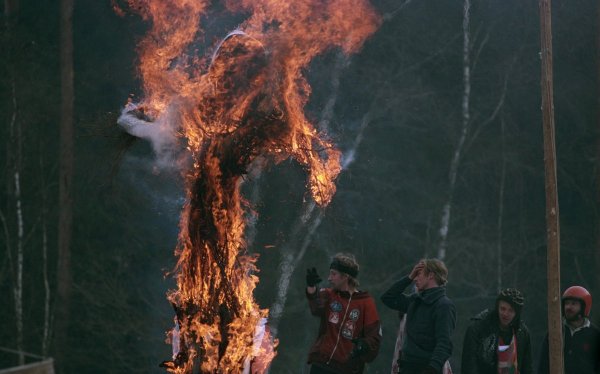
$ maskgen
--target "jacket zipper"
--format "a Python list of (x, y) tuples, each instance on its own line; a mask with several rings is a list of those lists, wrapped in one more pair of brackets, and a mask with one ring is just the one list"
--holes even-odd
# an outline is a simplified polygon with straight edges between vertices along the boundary
[(348, 302), (340, 327), (337, 338), (336, 343), (330, 356), (326, 364), (329, 365), (331, 360), (334, 355), (339, 343), (340, 337), (342, 330), (350, 304), (352, 299), (353, 293), (351, 293)]

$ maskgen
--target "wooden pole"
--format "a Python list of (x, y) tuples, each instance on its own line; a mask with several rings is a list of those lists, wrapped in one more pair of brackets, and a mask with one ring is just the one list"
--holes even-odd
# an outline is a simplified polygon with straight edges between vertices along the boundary
[[(595, 30), (596, 38), (596, 116), (596, 130), (600, 129), (600, 0), (596, 0), (596, 26)], [(600, 225), (596, 224), (596, 245), (595, 249), (596, 253), (600, 253)], [(596, 167), (600, 166), (600, 137), (597, 135), (596, 146)], [(596, 204), (600, 204), (600, 174), (597, 173), (596, 184)], [(600, 273), (600, 256), (596, 255), (595, 260), (596, 274)], [(596, 277), (595, 284), (597, 291), (600, 291), (600, 277)], [(595, 323), (600, 325), (600, 313), (595, 313)]]
[(548, 293), (547, 297), (548, 313), (549, 361), (550, 374), (563, 374), (563, 351), (560, 288), (560, 246), (559, 223), (559, 210), (557, 192), (556, 159), (555, 143), (553, 93), (552, 46), (551, 19), (551, 7), (550, 0), (539, 0), (540, 11), (541, 41), (541, 85), (544, 149), (546, 208), (547, 234), (547, 271)]

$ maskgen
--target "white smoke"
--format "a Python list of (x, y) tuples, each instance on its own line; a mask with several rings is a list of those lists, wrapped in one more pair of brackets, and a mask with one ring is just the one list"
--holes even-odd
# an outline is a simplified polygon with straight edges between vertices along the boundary
[(146, 140), (151, 144), (156, 155), (156, 162), (158, 167), (163, 168), (169, 168), (174, 166), (175, 153), (178, 151), (175, 125), (176, 121), (170, 114), (171, 110), (167, 110), (156, 119), (148, 117), (139, 105), (130, 101), (123, 109), (117, 122), (126, 132), (135, 137)]

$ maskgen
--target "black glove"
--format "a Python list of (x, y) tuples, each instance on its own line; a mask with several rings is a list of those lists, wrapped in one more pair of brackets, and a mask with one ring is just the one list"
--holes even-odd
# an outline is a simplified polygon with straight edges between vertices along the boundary
[(360, 356), (364, 354), (369, 351), (369, 348), (367, 344), (363, 339), (359, 338), (351, 339), (354, 346), (350, 354), (350, 358), (355, 358)]
[(439, 372), (434, 368), (430, 366), (426, 366), (421, 372), (420, 374), (438, 374)]
[(319, 277), (315, 267), (314, 269), (314, 267), (310, 269), (307, 269), (306, 280), (308, 288), (309, 287), (313, 287), (315, 286), (323, 280)]

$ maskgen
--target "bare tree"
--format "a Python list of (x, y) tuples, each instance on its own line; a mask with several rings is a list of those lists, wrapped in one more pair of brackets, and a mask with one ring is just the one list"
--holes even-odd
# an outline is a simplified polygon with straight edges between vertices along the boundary
[(506, 175), (506, 166), (505, 143), (505, 121), (503, 117), (501, 120), (501, 140), (502, 152), (501, 171), (499, 192), (498, 205), (497, 238), (497, 290), (500, 291), (502, 287), (502, 241), (503, 237), (502, 233), (503, 225), (504, 199)]
[[(278, 332), (277, 329), (284, 310), (291, 278), (296, 268), (302, 260), (308, 247), (312, 241), (313, 235), (321, 223), (323, 214), (322, 210), (316, 207), (316, 202), (312, 201), (304, 205), (301, 213), (292, 230), (289, 241), (284, 245), (280, 252), (281, 260), (279, 265), (280, 273), (277, 290), (276, 299), (270, 309), (270, 325), (273, 336), (276, 337)], [(330, 123), (333, 117), (335, 105), (338, 97), (341, 74), (348, 65), (350, 61), (341, 51), (336, 55), (336, 60), (331, 79), (332, 90), (321, 114), (321, 118), (318, 125), (320, 131), (327, 132)], [(300, 243), (300, 249), (295, 247)]]
[(439, 233), (440, 237), (437, 258), (444, 260), (446, 256), (448, 234), (457, 175), (463, 149), (468, 134), (470, 122), (470, 105), (471, 83), (470, 43), (470, 0), (464, 0), (463, 11), (463, 86), (462, 109), (462, 124), (459, 138), (451, 160), (449, 174), (449, 183), (447, 199), (443, 206)]
[[(20, 121), (18, 119), (18, 110), (17, 85), (14, 74), (11, 74), (10, 82), (11, 96), (11, 111), (9, 127), (9, 134), (7, 147), (9, 167), (7, 168), (11, 174), (12, 186), (8, 188), (13, 198), (13, 202), (16, 226), (16, 237), (15, 254), (16, 258), (13, 263), (12, 250), (8, 244), (10, 240), (7, 228), (6, 231), (6, 236), (8, 255), (10, 261), (13, 278), (13, 291), (16, 326), (16, 345), (18, 353), (18, 361), (21, 366), (25, 361), (23, 341), (23, 255), (24, 229), (22, 203), (21, 189), (22, 153), (22, 129)], [(10, 44), (12, 35), (12, 24), (17, 12), (18, 6), (18, 0), (5, 0), (5, 24)], [(13, 48), (9, 47), (9, 56)], [(7, 219), (2, 215), (3, 221)], [(7, 225), (5, 221), (5, 228)]]
[(40, 176), (42, 199), (41, 214), (42, 236), (42, 263), (43, 271), (44, 293), (44, 309), (43, 332), (41, 348), (42, 357), (47, 357), (48, 353), (51, 334), (51, 312), (50, 308), (51, 296), (51, 292), (48, 271), (48, 232), (47, 228), (48, 206), (45, 178), (45, 171), (43, 159), (43, 149), (40, 153), (40, 157), (39, 161), (40, 165)]
[(15, 164), (13, 172), (14, 178), (14, 196), (16, 205), (17, 237), (16, 253), (17, 257), (15, 267), (15, 283), (13, 287), (15, 302), (15, 310), (17, 333), (17, 349), (20, 351), (19, 356), (19, 365), (25, 364), (23, 351), (24, 347), (23, 342), (23, 265), (24, 253), (23, 255), (24, 230), (21, 194), (21, 183), (20, 179), (21, 165), (20, 151), (21, 139), (21, 128), (17, 125), (17, 147), (19, 150), (17, 154), (17, 161)]
[(60, 59), (61, 81), (61, 115), (60, 138), (59, 175), (59, 201), (58, 244), (57, 293), (56, 318), (56, 341), (60, 344), (64, 344), (67, 334), (71, 289), (71, 247), (73, 198), (72, 185), (74, 169), (74, 137), (73, 114), (74, 109), (73, 62), (73, 47), (72, 28), (73, 0), (61, 0), (60, 7)]

